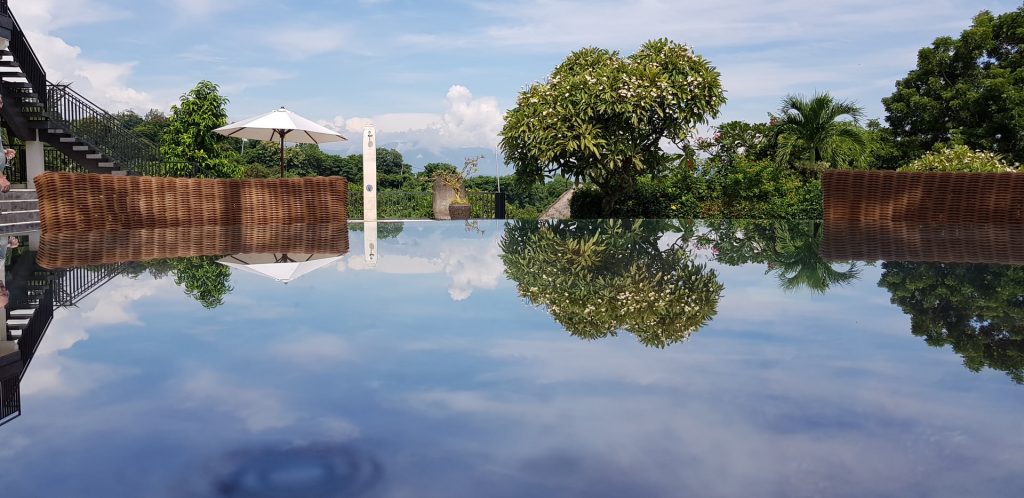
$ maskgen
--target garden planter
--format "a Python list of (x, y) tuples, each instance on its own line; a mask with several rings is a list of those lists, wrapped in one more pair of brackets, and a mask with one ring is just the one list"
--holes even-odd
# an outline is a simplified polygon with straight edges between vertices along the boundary
[(451, 220), (468, 220), (470, 217), (472, 209), (469, 204), (450, 204), (448, 209)]

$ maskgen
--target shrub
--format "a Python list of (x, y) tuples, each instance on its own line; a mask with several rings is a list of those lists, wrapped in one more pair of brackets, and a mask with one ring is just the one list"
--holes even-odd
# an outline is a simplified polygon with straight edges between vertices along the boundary
[(974, 151), (962, 144), (929, 153), (899, 170), (907, 172), (1009, 172), (1016, 171), (1016, 167), (1005, 162), (998, 154), (987, 152)]

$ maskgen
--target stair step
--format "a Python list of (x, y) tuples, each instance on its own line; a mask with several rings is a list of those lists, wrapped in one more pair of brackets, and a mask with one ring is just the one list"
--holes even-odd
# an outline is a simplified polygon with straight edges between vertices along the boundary
[(21, 330), (28, 326), (30, 320), (26, 319), (11, 319), (7, 320), (7, 324), (8, 330)]
[(32, 309), (18, 309), (16, 310), (11, 310), (10, 314), (12, 318), (21, 319), (27, 319), (33, 317), (36, 310)]
[(115, 163), (113, 162), (100, 162), (96, 165), (101, 168), (113, 168), (115, 167)]
[(49, 133), (54, 134), (63, 134), (65, 133), (63, 129), (55, 128), (50, 128), (48, 131)]
[(14, 211), (26, 211), (37, 210), (38, 206), (38, 201), (34, 200), (7, 200), (0, 197), (0, 213), (4, 213)]
[(23, 235), (38, 232), (40, 228), (39, 222), (32, 222), (30, 223), (18, 223), (6, 225), (0, 224), (0, 235), (8, 236), (9, 235)]
[(73, 143), (77, 142), (77, 138), (73, 137), (60, 137), (59, 141), (62, 143)]
[(32, 211), (23, 211), (5, 212), (0, 215), (0, 224), (6, 225), (22, 223), (39, 222), (39, 212), (35, 210)]
[(103, 154), (97, 153), (91, 153), (93, 154), (88, 154), (86, 155), (86, 159), (93, 160), (98, 160), (103, 159)]
[(3, 199), (7, 201), (26, 200), (37, 200), (37, 196), (35, 190), (27, 189), (13, 189), (3, 195)]
[(91, 147), (84, 145), (80, 145), (78, 146), (74, 146), (73, 145), (72, 150), (76, 152), (86, 152), (92, 149), (91, 148)]
[(17, 331), (13, 330), (8, 332), (9, 340), (12, 341), (16, 341), (20, 339), (21, 339), (22, 335), (20, 331)]

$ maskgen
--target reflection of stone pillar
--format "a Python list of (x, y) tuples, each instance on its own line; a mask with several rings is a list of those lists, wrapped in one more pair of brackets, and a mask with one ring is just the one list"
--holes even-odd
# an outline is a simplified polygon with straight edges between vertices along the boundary
[(364, 185), (363, 189), (364, 209), (363, 221), (374, 222), (378, 220), (377, 211), (377, 162), (376, 145), (378, 142), (374, 126), (368, 126), (364, 129), (363, 138), (363, 175)]
[(35, 189), (34, 180), (35, 177), (45, 172), (44, 155), (44, 144), (40, 141), (25, 141), (25, 146), (27, 181), (29, 189)]
[(378, 222), (364, 222), (364, 250), (365, 260), (369, 267), (372, 268), (376, 267), (378, 259)]
[(28, 235), (29, 243), (29, 250), (33, 252), (38, 252), (40, 244), (41, 238), (40, 232), (36, 231), (32, 232)]

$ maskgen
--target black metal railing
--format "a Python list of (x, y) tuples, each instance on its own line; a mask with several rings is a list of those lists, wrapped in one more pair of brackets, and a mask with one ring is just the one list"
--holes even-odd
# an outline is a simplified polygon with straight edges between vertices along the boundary
[(20, 380), (20, 375), (13, 375), (6, 378), (0, 379), (0, 427), (21, 415)]
[(160, 169), (154, 167), (162, 162), (159, 148), (127, 127), (122, 120), (109, 113), (72, 89), (69, 85), (51, 83), (47, 91), (49, 101), (48, 108), (50, 121), (72, 134), (80, 141), (89, 145), (115, 162), (124, 169), (130, 171)]
[(9, 50), (37, 96), (41, 104), (45, 106), (47, 102), (47, 81), (46, 72), (28, 41), (26, 36), (10, 9), (7, 1), (3, 0), (0, 6), (0, 13), (10, 17), (13, 23), (12, 34), (9, 45)]
[(54, 301), (54, 289), (51, 284), (40, 298), (27, 326), (23, 329), (18, 344), (23, 364), (22, 376), (31, 362), (53, 319), (55, 306)]
[(80, 301), (113, 279), (120, 275), (126, 270), (127, 266), (123, 264), (96, 267), (71, 269), (59, 272), (56, 279), (54, 301), (56, 307), (65, 308), (76, 306)]

